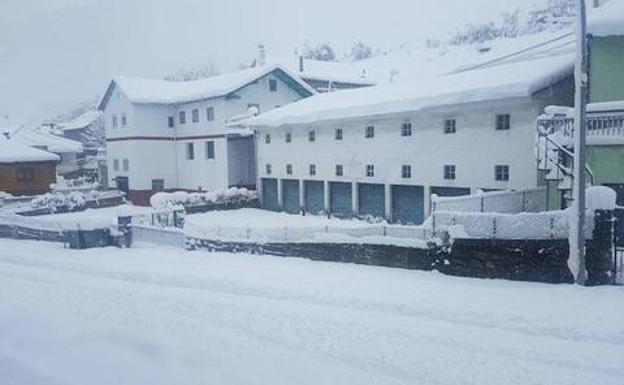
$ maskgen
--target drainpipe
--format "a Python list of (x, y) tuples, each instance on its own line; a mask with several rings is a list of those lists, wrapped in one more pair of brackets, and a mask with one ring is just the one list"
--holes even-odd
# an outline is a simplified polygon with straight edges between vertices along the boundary
[(178, 124), (176, 124), (176, 116), (175, 112), (173, 115), (174, 125), (173, 123), (174, 129), (173, 141), (174, 149), (174, 155), (175, 159), (174, 164), (175, 170), (176, 188), (179, 189), (180, 187), (179, 167), (178, 152), (177, 142), (178, 134)]

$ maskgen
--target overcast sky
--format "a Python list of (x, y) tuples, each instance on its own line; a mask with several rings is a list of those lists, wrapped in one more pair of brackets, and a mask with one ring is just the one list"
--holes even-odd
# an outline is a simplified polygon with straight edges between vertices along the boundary
[(115, 74), (158, 77), (178, 69), (197, 66), (210, 60), (224, 72), (236, 69), (238, 63), (251, 61), (258, 44), (264, 43), (272, 54), (290, 54), (307, 39), (314, 43), (328, 41), (340, 51), (346, 49), (351, 41), (361, 40), (375, 47), (388, 48), (407, 42), (422, 42), (426, 37), (446, 36), (466, 23), (487, 20), (496, 20), (498, 15), (532, 3), (542, 3), (546, 0), (0, 0), (0, 117), (9, 115), (13, 121), (26, 120), (31, 121), (52, 113), (60, 112), (82, 101), (91, 101), (103, 93), (108, 80)]

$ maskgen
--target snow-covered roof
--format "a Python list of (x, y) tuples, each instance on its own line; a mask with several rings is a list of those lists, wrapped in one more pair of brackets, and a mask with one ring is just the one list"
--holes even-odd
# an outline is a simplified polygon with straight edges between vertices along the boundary
[(84, 148), (82, 143), (46, 132), (40, 129), (36, 129), (31, 127), (25, 127), (25, 128), (18, 130), (11, 135), (11, 140), (18, 142), (27, 146), (36, 147), (45, 147), (47, 151), (55, 153), (78, 153), (83, 152)]
[[(300, 63), (299, 56), (295, 55), (290, 56), (268, 55), (266, 59), (267, 63), (272, 63), (280, 65), (297, 74), (303, 79), (314, 80), (328, 81), (361, 85), (375, 85), (375, 81), (367, 77), (368, 70), (361, 63), (353, 62), (335, 62), (321, 61), (302, 58), (303, 63)], [(303, 64), (303, 71), (301, 71), (300, 64)]]
[(223, 96), (231, 93), (266, 75), (275, 71), (277, 75), (287, 75), (297, 88), (308, 96), (317, 92), (300, 78), (282, 66), (276, 65), (266, 65), (258, 67), (234, 72), (195, 81), (177, 82), (167, 81), (160, 79), (153, 79), (119, 76), (114, 78), (98, 108), (102, 111), (109, 97), (113, 83), (122, 89), (125, 95), (131, 102), (138, 103), (168, 104), (183, 103)]
[(624, 0), (602, 0), (598, 8), (591, 9), (588, 15), (588, 32), (595, 36), (624, 35)]
[(6, 139), (4, 136), (0, 136), (0, 163), (38, 162), (45, 161), (59, 161), (60, 157), (58, 155), (42, 150), (31, 147), (18, 141)]
[(59, 125), (58, 129), (65, 131), (66, 130), (70, 130), (81, 129), (87, 127), (92, 124), (101, 117), (102, 113), (99, 111), (87, 111), (74, 119), (66, 123)]
[(416, 111), (434, 107), (519, 97), (528, 97), (572, 74), (574, 55), (565, 54), (557, 56), (512, 63), (430, 78), (396, 84), (376, 86), (317, 95), (249, 119), (244, 123), (251, 126), (277, 126), (285, 124), (297, 124), (338, 119)]

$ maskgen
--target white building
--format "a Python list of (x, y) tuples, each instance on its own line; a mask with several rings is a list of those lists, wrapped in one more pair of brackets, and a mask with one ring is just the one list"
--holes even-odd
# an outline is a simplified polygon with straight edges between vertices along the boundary
[(313, 213), (328, 212), (339, 215), (370, 215), (408, 223), (420, 223), (428, 214), (431, 194), (446, 195), (468, 194), (478, 189), (492, 190), (533, 188), (541, 184), (535, 165), (535, 122), (543, 107), (557, 100), (559, 104), (571, 105), (573, 57), (568, 54), (517, 62), (512, 59), (484, 68), (406, 83), (365, 88), (318, 95), (250, 119), (244, 123), (255, 129), (257, 141), (258, 182), (264, 208), (296, 213), (302, 210)]
[(146, 204), (154, 191), (178, 189), (191, 190), (211, 190), (233, 186), (254, 186), (256, 182), (254, 141), (248, 130), (226, 129), (226, 123), (249, 115), (249, 111), (259, 112), (268, 111), (312, 95), (316, 92), (298, 77), (280, 66), (262, 66), (256, 68), (196, 81), (184, 82), (173, 82), (151, 79), (119, 77), (112, 80), (98, 108), (104, 112), (107, 147), (108, 177), (111, 184), (127, 191), (130, 199), (139, 204)]

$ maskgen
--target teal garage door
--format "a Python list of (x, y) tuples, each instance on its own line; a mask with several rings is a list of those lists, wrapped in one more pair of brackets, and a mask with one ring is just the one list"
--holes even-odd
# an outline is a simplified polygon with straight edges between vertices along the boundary
[(383, 184), (358, 184), (359, 202), (359, 215), (362, 216), (385, 217), (385, 193)]
[(284, 211), (288, 213), (295, 214), (300, 214), (299, 195), (299, 180), (288, 180), (284, 179), (286, 180), (282, 180), (283, 194), (283, 203)]
[(304, 181), (305, 193), (305, 211), (312, 214), (320, 214), (324, 213), (324, 183), (320, 181)]
[(277, 180), (269, 178), (264, 178), (261, 180), (262, 194), (262, 207), (265, 209), (275, 211), (279, 211), (278, 199), (277, 184)]
[(392, 185), (392, 203), (393, 221), (405, 224), (413, 224), (420, 225), (424, 220), (424, 188), (419, 186)]
[(353, 214), (352, 203), (352, 183), (336, 182), (330, 182), (330, 213), (339, 217), (348, 217)]
[(439, 196), (453, 197), (456, 196), (470, 195), (471, 191), (470, 188), (454, 187), (430, 187), (431, 194), (435, 194)]

